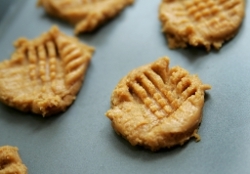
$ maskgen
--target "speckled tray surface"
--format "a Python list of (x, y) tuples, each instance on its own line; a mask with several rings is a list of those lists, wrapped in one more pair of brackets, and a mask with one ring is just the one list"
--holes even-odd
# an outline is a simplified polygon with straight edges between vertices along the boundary
[[(134, 5), (125, 9), (119, 16), (102, 27), (94, 33), (80, 35), (78, 39), (97, 48), (90, 65), (83, 85), (74, 104), (64, 113), (54, 117), (46, 118), (31, 114), (25, 114), (4, 105), (0, 103), (0, 146), (7, 145), (17, 146), (23, 161), (27, 166), (30, 174), (55, 174), (59, 173), (72, 174), (86, 173), (91, 174), (100, 173), (115, 174), (142, 173), (146, 174), (157, 173), (173, 173), (177, 174), (188, 173), (196, 174), (205, 173), (250, 173), (250, 152), (249, 148), (250, 140), (250, 60), (249, 52), (250, 48), (250, 13), (247, 12), (241, 28), (235, 38), (224, 45), (220, 51), (212, 51), (208, 53), (203, 49), (192, 49), (194, 48), (170, 50), (167, 46), (165, 37), (161, 32), (161, 24), (158, 18), (158, 7), (161, 0), (136, 0)], [(153, 153), (138, 147), (133, 147), (125, 140), (116, 134), (111, 127), (109, 119), (104, 116), (110, 105), (110, 96), (118, 81), (131, 70), (137, 67), (153, 61), (160, 57), (165, 55), (171, 58), (170, 66), (179, 65), (194, 74), (198, 74), (204, 83), (212, 85), (212, 89), (207, 92), (203, 115), (203, 120), (199, 130), (201, 140), (198, 144), (193, 140), (182, 147), (177, 147), (173, 149)], [(1, 0), (0, 5), (0, 61), (9, 58), (13, 50), (12, 42), (20, 36), (24, 36), (31, 39), (46, 31), (54, 24), (58, 25), (63, 32), (73, 36), (73, 27), (59, 20), (47, 16), (41, 8), (36, 8), (36, 0), (11, 0)], [(250, 8), (249, 2), (246, 3), (246, 10)]]

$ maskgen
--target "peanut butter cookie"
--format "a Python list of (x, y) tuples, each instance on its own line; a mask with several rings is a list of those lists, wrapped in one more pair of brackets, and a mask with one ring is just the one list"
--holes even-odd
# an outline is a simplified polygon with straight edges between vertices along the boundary
[(135, 0), (58, 0), (39, 0), (38, 3), (39, 6), (43, 6), (48, 13), (53, 16), (58, 17), (67, 21), (75, 26), (75, 34), (79, 34), (81, 32), (88, 32), (93, 30), (108, 20), (114, 17), (120, 13), (125, 7), (132, 4)]
[(21, 159), (18, 153), (18, 149), (17, 147), (7, 146), (3, 146), (1, 147), (0, 148), (0, 174), (27, 174), (27, 167), (23, 164)]
[(111, 109), (106, 112), (106, 116), (111, 120), (114, 130), (125, 138), (133, 145), (139, 145), (154, 151), (164, 148), (169, 148), (176, 145), (182, 145), (192, 137), (199, 139), (197, 132), (202, 119), (202, 110), (204, 103), (204, 91), (212, 88), (208, 85), (204, 85), (196, 75), (190, 75), (187, 71), (180, 67), (169, 68), (169, 58), (163, 57), (152, 63), (135, 69), (123, 78), (121, 80), (113, 91), (111, 99)]
[(245, 0), (162, 0), (159, 10), (159, 17), (162, 23), (163, 27), (163, 31), (166, 35), (168, 42), (170, 48), (186, 47), (187, 45), (198, 46), (203, 46), (209, 51), (212, 46), (217, 49), (219, 49), (225, 41), (230, 39), (235, 36), (242, 21), (244, 16), (245, 10)]
[(6, 60), (0, 63), (0, 101), (10, 106), (25, 112), (31, 112), (45, 116), (52, 115), (66, 110), (66, 109), (75, 99), (80, 88), (94, 49), (78, 41), (76, 38), (68, 36), (60, 32), (58, 28), (54, 26), (50, 30), (34, 40), (29, 40), (25, 38), (20, 38), (14, 43), (16, 50), (12, 55), (10, 60)]

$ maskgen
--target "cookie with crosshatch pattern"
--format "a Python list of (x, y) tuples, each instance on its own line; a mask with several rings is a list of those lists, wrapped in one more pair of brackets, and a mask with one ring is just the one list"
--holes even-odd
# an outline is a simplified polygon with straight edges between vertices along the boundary
[(230, 39), (235, 36), (242, 21), (244, 16), (245, 10), (245, 0), (162, 0), (159, 10), (159, 17), (162, 23), (162, 30), (166, 35), (168, 42), (170, 48), (186, 47), (187, 45), (198, 46), (203, 46), (209, 51), (213, 47), (219, 49), (225, 41)]
[(115, 88), (111, 97), (111, 108), (106, 112), (106, 116), (112, 121), (112, 125), (115, 131), (129, 141), (133, 145), (139, 145), (154, 151), (164, 148), (169, 148), (178, 145), (182, 145), (192, 137), (199, 139), (199, 135), (197, 133), (202, 117), (202, 110), (204, 103), (204, 91), (210, 89), (211, 87), (202, 83), (197, 75), (191, 75), (184, 69), (178, 66), (169, 68), (169, 58), (163, 57), (154, 62), (135, 69), (130, 72), (124, 77), (121, 80)]
[(25, 112), (31, 112), (45, 116), (49, 116), (66, 110), (68, 106), (72, 104), (76, 97), (76, 95), (80, 89), (89, 63), (94, 50), (95, 49), (80, 42), (77, 38), (65, 35), (54, 25), (49, 31), (44, 33), (36, 39), (30, 40), (23, 38), (19, 38), (14, 44), (16, 49), (11, 58), (0, 63), (0, 101), (10, 106)]
[(27, 167), (23, 164), (21, 159), (18, 153), (18, 149), (17, 147), (9, 146), (1, 146), (0, 149), (0, 174), (27, 174), (28, 172), (28, 171)]
[(99, 26), (103, 24), (110, 19), (118, 15), (123, 9), (129, 5), (133, 4), (134, 0), (38, 0), (38, 5), (43, 6), (48, 13), (53, 16), (58, 17), (67, 21), (75, 26), (75, 34), (78, 34), (82, 32), (87, 32), (92, 31), (99, 27)]

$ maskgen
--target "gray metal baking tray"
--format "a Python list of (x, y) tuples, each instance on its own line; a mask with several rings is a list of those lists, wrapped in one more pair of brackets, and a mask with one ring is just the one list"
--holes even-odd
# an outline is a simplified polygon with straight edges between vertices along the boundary
[[(170, 50), (167, 46), (164, 36), (161, 32), (161, 25), (158, 19), (158, 7), (161, 0), (136, 0), (134, 5), (126, 9), (116, 18), (109, 22), (94, 33), (79, 35), (80, 40), (95, 47), (96, 51), (90, 65), (83, 85), (74, 104), (64, 113), (48, 118), (42, 118), (36, 115), (19, 112), (0, 103), (0, 146), (7, 145), (17, 146), (23, 161), (27, 166), (30, 173), (40, 174), (71, 173), (84, 173), (88, 174), (103, 173), (115, 174), (140, 173), (148, 174), (153, 173), (173, 173), (177, 174), (186, 173), (198, 174), (203, 173), (249, 173), (250, 169), (250, 96), (250, 82), (249, 78), (250, 70), (249, 44), (250, 32), (250, 14), (248, 10), (243, 23), (236, 37), (224, 45), (220, 51), (213, 51), (209, 53), (202, 49), (192, 49), (194, 48)], [(191, 141), (183, 146), (154, 153), (138, 147), (133, 147), (124, 139), (116, 135), (110, 125), (110, 121), (103, 114), (109, 109), (111, 93), (118, 81), (131, 70), (137, 67), (153, 61), (160, 57), (167, 55), (171, 60), (171, 66), (179, 65), (200, 77), (204, 83), (211, 84), (212, 88), (207, 94), (203, 114), (203, 120), (199, 130), (201, 137), (201, 142)], [(0, 5), (1, 12), (0, 25), (0, 61), (9, 58), (13, 50), (12, 42), (21, 36), (33, 38), (48, 30), (54, 24), (58, 25), (63, 32), (73, 36), (73, 27), (59, 20), (47, 16), (42, 9), (36, 7), (36, 0), (12, 0), (10, 5), (5, 0), (1, 0)], [(250, 5), (247, 1), (246, 9), (250, 9)]]

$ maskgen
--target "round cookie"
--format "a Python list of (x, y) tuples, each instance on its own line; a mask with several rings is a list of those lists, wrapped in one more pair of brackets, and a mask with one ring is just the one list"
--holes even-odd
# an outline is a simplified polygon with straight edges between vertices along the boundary
[(163, 57), (152, 63), (135, 69), (122, 78), (114, 90), (111, 97), (111, 108), (106, 112), (106, 116), (112, 121), (112, 125), (115, 131), (129, 141), (133, 146), (138, 145), (149, 149), (155, 151), (165, 147), (169, 148), (176, 145), (182, 145), (192, 137), (199, 139), (197, 132), (199, 126), (202, 118), (202, 110), (204, 103), (204, 91), (212, 88), (208, 85), (204, 85), (196, 75), (191, 75), (185, 70), (178, 66), (169, 69), (169, 58)]
[(163, 25), (162, 30), (166, 35), (168, 42), (170, 48), (186, 47), (187, 45), (198, 46), (203, 46), (209, 51), (213, 47), (219, 49), (225, 41), (230, 39), (235, 36), (242, 21), (244, 16), (245, 10), (245, 0), (162, 0), (159, 10), (159, 17)]
[(38, 5), (44, 7), (47, 12), (51, 15), (62, 19), (67, 21), (75, 26), (75, 34), (78, 34), (82, 32), (87, 32), (95, 30), (98, 27), (108, 20), (114, 17), (120, 13), (126, 6), (133, 4), (134, 0), (79, 0), (38, 0)]
[(15, 43), (16, 49), (10, 59), (0, 62), (0, 101), (10, 106), (25, 112), (31, 112), (45, 116), (49, 116), (64, 111), (72, 104), (75, 99), (77, 94), (80, 89), (94, 49), (80, 42), (77, 38), (68, 36), (62, 33), (58, 28), (54, 26), (47, 32), (35, 39), (31, 40), (24, 38), (19, 38)]

